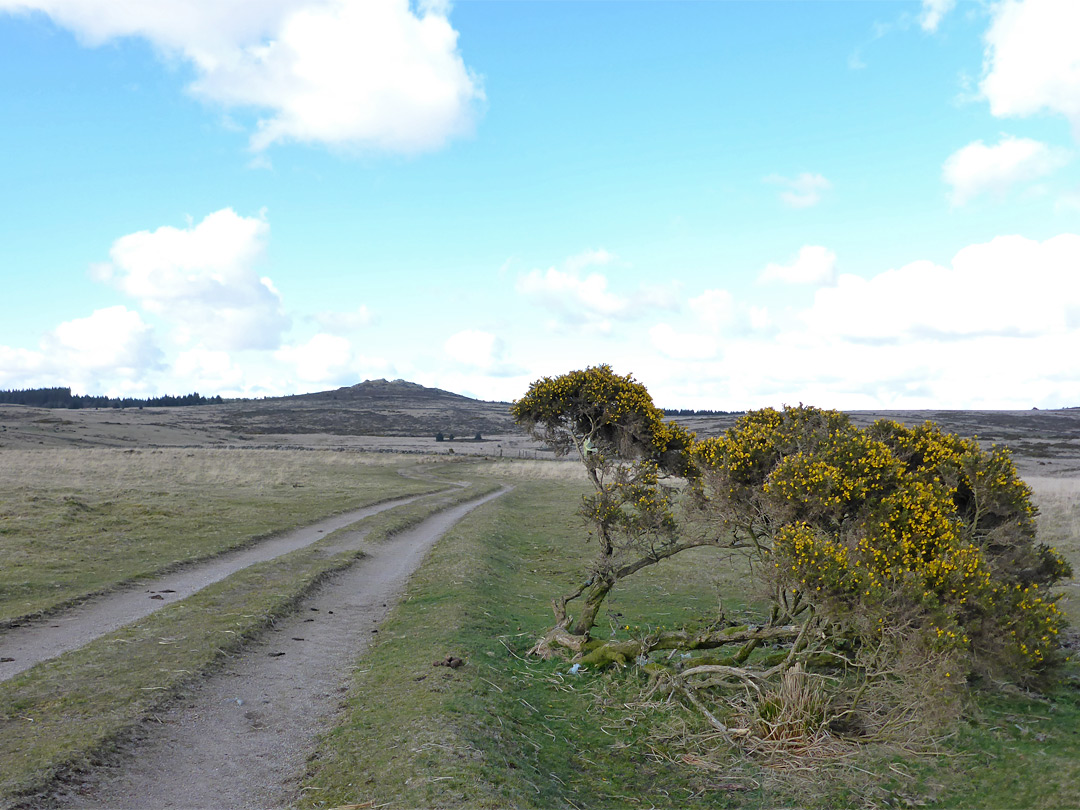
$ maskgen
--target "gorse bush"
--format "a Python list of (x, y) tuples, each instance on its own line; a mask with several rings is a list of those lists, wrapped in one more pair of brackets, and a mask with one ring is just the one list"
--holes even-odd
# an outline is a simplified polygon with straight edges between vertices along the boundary
[(862, 641), (903, 638), (930, 651), (950, 651), (973, 671), (1024, 681), (1038, 677), (1055, 659), (1063, 616), (1044, 589), (1069, 573), (1068, 564), (1053, 550), (1035, 542), (1035, 509), (1006, 449), (981, 450), (976, 442), (944, 433), (930, 423), (910, 430), (894, 422), (878, 422), (863, 431), (841, 413), (800, 406), (779, 411), (768, 409), (750, 413), (722, 437), (699, 442), (692, 451), (701, 475), (700, 506), (704, 513), (722, 518), (737, 540), (761, 558), (775, 597), (780, 603), (806, 606)]

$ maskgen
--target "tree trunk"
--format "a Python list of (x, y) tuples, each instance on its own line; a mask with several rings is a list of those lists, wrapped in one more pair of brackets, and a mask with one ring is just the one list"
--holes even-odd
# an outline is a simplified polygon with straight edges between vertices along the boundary
[(582, 609), (570, 632), (575, 635), (588, 637), (591, 630), (595, 625), (597, 615), (605, 599), (617, 580), (612, 575), (604, 576), (597, 574), (594, 583), (589, 587), (582, 605)]

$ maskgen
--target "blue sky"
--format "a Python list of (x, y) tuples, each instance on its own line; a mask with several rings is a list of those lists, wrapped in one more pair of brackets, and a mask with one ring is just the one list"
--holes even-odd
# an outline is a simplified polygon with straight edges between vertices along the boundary
[(838, 408), (1018, 408), (1080, 406), (1080, 3), (1068, 0), (857, 2), (539, 2), (359, 0), (0, 0), (0, 282), (6, 304), (0, 324), (0, 389), (70, 384), (77, 392), (140, 395), (188, 392), (252, 397), (322, 390), (378, 377), (403, 378), (487, 399), (515, 399), (535, 378), (603, 362), (641, 379), (664, 407), (736, 409), (803, 402)]

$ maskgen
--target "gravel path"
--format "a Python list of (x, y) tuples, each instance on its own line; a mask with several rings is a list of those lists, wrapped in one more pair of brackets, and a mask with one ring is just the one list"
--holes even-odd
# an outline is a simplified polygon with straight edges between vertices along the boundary
[(328, 580), (303, 602), (295, 615), (280, 622), (262, 638), (247, 646), (224, 670), (199, 683), (188, 696), (144, 726), (139, 740), (122, 752), (117, 765), (102, 767), (85, 783), (69, 787), (54, 806), (80, 808), (274, 808), (294, 806), (298, 798), (298, 781), (316, 734), (332, 726), (357, 657), (365, 650), (381, 621), (431, 546), (466, 513), (502, 494), (506, 489), (438, 514), (387, 541), (366, 547), (363, 559)]
[(99, 637), (148, 615), (166, 605), (183, 599), (239, 570), (309, 545), (331, 533), (372, 515), (416, 500), (419, 495), (394, 500), (337, 515), (312, 525), (266, 539), (250, 547), (227, 553), (138, 584), (91, 599), (69, 610), (7, 629), (0, 633), (0, 659), (13, 659), (0, 661), (0, 683), (41, 662), (82, 646)]

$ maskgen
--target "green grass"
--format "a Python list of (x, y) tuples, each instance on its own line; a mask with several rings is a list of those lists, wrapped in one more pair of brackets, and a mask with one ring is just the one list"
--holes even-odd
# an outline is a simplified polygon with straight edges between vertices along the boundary
[(345, 453), (253, 450), (163, 450), (125, 451), (80, 449), (0, 452), (0, 624), (67, 605), (87, 596), (252, 542), (256, 539), (304, 525), (336, 513), (394, 498), (444, 488), (444, 484), (401, 477), (396, 469), (416, 462)]
[(918, 794), (933, 808), (966, 808), (1050, 810), (1080, 807), (1080, 673), (1074, 667), (1061, 685), (1045, 695), (1010, 694), (998, 692), (980, 694), (971, 718), (949, 744), (945, 755), (910, 764)]
[[(334, 542), (335, 532), (313, 545), (268, 562), (249, 567), (183, 600), (76, 650), (37, 666), (0, 685), (0, 807), (45, 789), (59, 773), (86, 765), (120, 736), (176, 694), (181, 687), (204, 674), (279, 616), (289, 613), (300, 598), (329, 573), (350, 565), (362, 552), (348, 552), (326, 557), (321, 548)], [(416, 524), (435, 511), (496, 489), (494, 485), (484, 484), (406, 505), (368, 519), (364, 525), (370, 528), (366, 543), (374, 542)]]
[[(361, 661), (342, 724), (324, 737), (310, 764), (304, 795), (306, 808), (372, 803), (379, 807), (761, 807), (972, 806), (995, 808), (1080, 806), (1077, 677), (1046, 698), (1002, 695), (1000, 691), (975, 692), (960, 733), (942, 742), (937, 753), (918, 755), (879, 745), (838, 760), (780, 763), (803, 768), (771, 767), (710, 742), (699, 719), (676, 703), (643, 705), (645, 680), (639, 671), (570, 675), (568, 662), (528, 657), (527, 649), (551, 621), (549, 598), (568, 589), (592, 548), (581, 542), (582, 528), (574, 513), (581, 485), (550, 480), (525, 480), (510, 494), (473, 513), (444, 538), (412, 580), (405, 600), (390, 613), (377, 643)], [(697, 559), (682, 554), (614, 593), (607, 609), (618, 614), (619, 635), (668, 614), (673, 625), (690, 615), (715, 613), (721, 596), (728, 615), (746, 609), (745, 572), (702, 549)], [(451, 653), (468, 660), (459, 671), (431, 665)]]
[[(508, 495), (470, 515), (440, 542), (410, 583), (405, 599), (388, 617), (378, 641), (361, 662), (344, 723), (325, 738), (313, 762), (305, 793), (308, 807), (368, 802), (395, 807), (567, 807), (648, 806), (653, 803), (713, 807), (716, 797), (704, 799), (714, 778), (670, 759), (662, 739), (682, 710), (647, 712), (635, 705), (644, 682), (635, 676), (569, 676), (566, 661), (544, 662), (527, 656), (528, 647), (551, 621), (549, 597), (573, 584), (591, 548), (582, 544), (580, 522), (573, 513), (581, 493), (580, 485), (554, 482), (524, 482)], [(613, 594), (610, 609), (633, 628), (654, 608), (678, 621), (685, 612), (716, 611), (715, 570), (685, 556), (681, 563)], [(431, 665), (451, 653), (467, 659), (469, 665), (457, 671)]]

